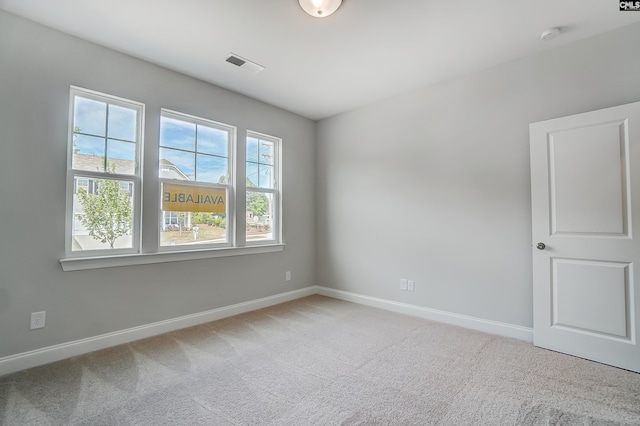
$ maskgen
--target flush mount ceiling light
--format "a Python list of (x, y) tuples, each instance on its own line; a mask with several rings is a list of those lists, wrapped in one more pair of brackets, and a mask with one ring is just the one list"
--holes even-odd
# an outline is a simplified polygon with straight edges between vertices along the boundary
[(342, 0), (299, 0), (300, 6), (310, 15), (315, 17), (322, 18), (330, 15), (336, 11), (342, 3)]
[(553, 39), (560, 35), (561, 31), (562, 30), (558, 27), (553, 27), (555, 28), (550, 28), (546, 30), (541, 34), (540, 39), (544, 41), (552, 40)]

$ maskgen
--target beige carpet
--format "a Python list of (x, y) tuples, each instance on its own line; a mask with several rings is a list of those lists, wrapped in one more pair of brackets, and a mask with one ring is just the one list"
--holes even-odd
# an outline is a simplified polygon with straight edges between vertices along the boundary
[(0, 377), (0, 423), (10, 425), (471, 425), (640, 425), (640, 374), (634, 373), (537, 348), (525, 342), (472, 331), (319, 296), (313, 296), (266, 309), (100, 351), (10, 375)]

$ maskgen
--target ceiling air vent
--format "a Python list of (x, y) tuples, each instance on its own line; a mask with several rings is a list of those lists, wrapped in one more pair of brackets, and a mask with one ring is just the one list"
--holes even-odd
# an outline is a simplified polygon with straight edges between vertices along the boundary
[(251, 73), (257, 73), (265, 69), (260, 65), (245, 58), (239, 57), (241, 56), (231, 53), (227, 56), (226, 61), (242, 69)]

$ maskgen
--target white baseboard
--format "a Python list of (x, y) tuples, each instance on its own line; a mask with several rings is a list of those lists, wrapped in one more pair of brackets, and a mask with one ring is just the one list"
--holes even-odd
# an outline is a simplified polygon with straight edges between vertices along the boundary
[(316, 286), (305, 288), (211, 310), (114, 332), (74, 341), (0, 358), (0, 376), (25, 369), (46, 364), (82, 354), (141, 339), (172, 331), (213, 321), (236, 315), (316, 294)]
[(185, 316), (65, 343), (0, 358), (0, 376), (90, 352), (172, 331), (213, 321), (271, 306), (311, 295), (316, 294), (387, 310), (494, 334), (533, 342), (533, 330), (529, 328), (456, 314), (422, 307), (319, 286), (311, 286), (305, 288)]
[(458, 326), (497, 335), (523, 340), (529, 342), (533, 342), (533, 329), (529, 328), (505, 323), (482, 319), (413, 305), (368, 296), (320, 286), (315, 286), (316, 293), (322, 295), (338, 299), (396, 312), (410, 315), (426, 319)]

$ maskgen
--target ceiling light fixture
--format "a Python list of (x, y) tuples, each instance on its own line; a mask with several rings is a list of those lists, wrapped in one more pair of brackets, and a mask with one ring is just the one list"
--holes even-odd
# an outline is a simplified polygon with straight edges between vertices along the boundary
[(322, 18), (330, 15), (336, 11), (340, 6), (343, 0), (299, 0), (300, 6), (310, 15), (314, 17)]
[(550, 28), (546, 30), (541, 34), (540, 39), (544, 41), (552, 40), (553, 39), (560, 35), (561, 31), (562, 30), (558, 27), (553, 27), (555, 28)]

